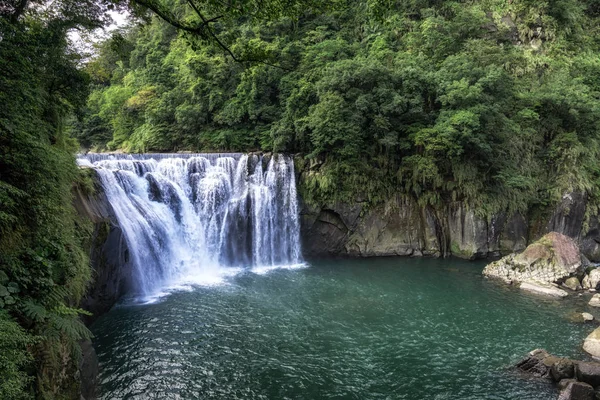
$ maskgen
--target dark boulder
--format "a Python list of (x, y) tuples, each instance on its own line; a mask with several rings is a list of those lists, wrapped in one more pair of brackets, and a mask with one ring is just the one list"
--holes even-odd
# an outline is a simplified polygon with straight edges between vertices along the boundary
[(570, 384), (577, 381), (577, 380), (573, 378), (571, 379), (562, 379), (557, 385), (558, 390), (561, 391), (565, 390)]
[(594, 390), (592, 386), (586, 383), (580, 382), (570, 382), (566, 388), (559, 394), (558, 400), (595, 400), (595, 395)]
[(554, 363), (551, 368), (551, 375), (554, 380), (558, 382), (565, 379), (573, 378), (575, 375), (575, 363), (571, 360), (563, 358)]
[(560, 358), (553, 356), (543, 349), (536, 349), (531, 352), (521, 361), (517, 363), (516, 368), (524, 372), (537, 377), (546, 378), (552, 378), (551, 369), (554, 364), (561, 360)]
[(82, 357), (79, 366), (80, 381), (81, 383), (80, 389), (82, 398), (86, 400), (95, 400), (97, 397), (97, 393), (99, 370), (99, 365), (97, 356), (94, 348), (90, 340), (81, 341), (80, 344)]
[(595, 387), (600, 386), (600, 363), (592, 362), (579, 362), (576, 367), (576, 378), (580, 381), (587, 383)]

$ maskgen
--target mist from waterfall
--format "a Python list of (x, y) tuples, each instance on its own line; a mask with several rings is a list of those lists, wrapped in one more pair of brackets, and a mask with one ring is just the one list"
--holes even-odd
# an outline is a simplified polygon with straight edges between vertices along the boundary
[(293, 162), (291, 158), (283, 155), (266, 156), (233, 154), (158, 154), (124, 155), (89, 154), (78, 158), (79, 165), (95, 168), (112, 209), (127, 242), (132, 273), (131, 280), (135, 293), (143, 298), (150, 298), (166, 288), (184, 284), (206, 284), (219, 283), (226, 277), (249, 269), (259, 273), (276, 268), (294, 268), (302, 265), (299, 234), (298, 205)]

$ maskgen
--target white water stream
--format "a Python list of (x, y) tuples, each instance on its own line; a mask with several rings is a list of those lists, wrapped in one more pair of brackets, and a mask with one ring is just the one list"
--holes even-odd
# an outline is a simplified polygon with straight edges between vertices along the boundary
[(302, 265), (299, 235), (298, 207), (293, 160), (280, 154), (270, 157), (236, 154), (195, 154), (189, 155), (167, 154), (118, 155), (88, 154), (78, 158), (79, 165), (93, 167), (98, 171), (104, 191), (127, 241), (132, 272), (132, 282), (136, 293), (149, 299), (169, 288), (187, 284), (208, 284), (220, 282), (227, 276), (249, 269), (259, 273), (280, 267), (294, 268)]

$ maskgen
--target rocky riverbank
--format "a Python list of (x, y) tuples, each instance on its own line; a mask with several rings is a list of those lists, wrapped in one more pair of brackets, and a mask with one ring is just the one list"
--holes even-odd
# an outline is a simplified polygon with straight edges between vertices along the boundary
[(594, 400), (600, 398), (600, 363), (589, 361), (581, 361), (558, 357), (553, 355), (542, 349), (536, 349), (531, 352), (521, 361), (515, 366), (518, 370), (537, 377), (555, 382), (559, 391), (558, 400)]
[[(542, 295), (562, 298), (572, 294), (582, 295), (581, 291), (595, 292), (600, 281), (600, 269), (594, 269), (583, 255), (574, 240), (557, 232), (551, 232), (529, 245), (522, 253), (513, 253), (487, 265), (483, 271), (483, 275), (511, 285), (518, 285), (520, 289)], [(515, 366), (520, 370), (538, 377), (554, 380), (560, 392), (558, 400), (592, 400), (600, 398), (600, 363), (593, 361), (581, 361), (553, 356), (544, 350), (536, 349)], [(595, 359), (600, 360), (600, 328), (596, 328), (583, 342), (583, 349)], [(571, 320), (575, 322), (591, 322), (595, 319), (592, 314), (585, 312), (572, 313)], [(600, 307), (600, 295), (595, 293), (588, 305), (592, 307)]]

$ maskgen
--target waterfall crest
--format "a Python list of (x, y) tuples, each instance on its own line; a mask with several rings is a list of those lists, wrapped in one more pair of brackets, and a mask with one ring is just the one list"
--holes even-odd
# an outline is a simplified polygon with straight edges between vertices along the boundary
[(301, 265), (298, 207), (293, 160), (285, 155), (264, 156), (233, 154), (152, 154), (128, 155), (87, 154), (78, 157), (78, 164), (96, 169), (109, 202), (127, 241), (135, 291), (142, 296), (151, 296), (165, 287), (180, 282), (211, 283), (248, 268), (258, 271), (285, 266), (292, 267)]

